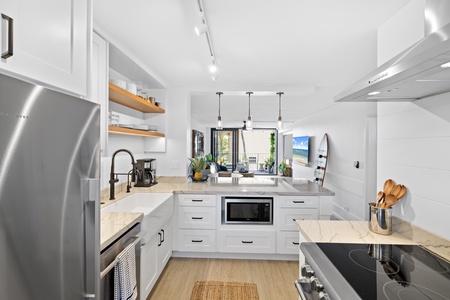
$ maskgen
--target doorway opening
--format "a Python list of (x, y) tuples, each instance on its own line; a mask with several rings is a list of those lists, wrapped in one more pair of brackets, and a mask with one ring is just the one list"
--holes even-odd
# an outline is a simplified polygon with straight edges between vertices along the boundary
[(222, 130), (217, 130), (213, 128), (211, 131), (211, 152), (217, 163), (227, 168), (229, 172), (237, 171), (242, 172), (251, 172), (257, 175), (277, 175), (277, 130), (268, 128), (248, 130), (244, 130), (240, 128), (226, 128)]

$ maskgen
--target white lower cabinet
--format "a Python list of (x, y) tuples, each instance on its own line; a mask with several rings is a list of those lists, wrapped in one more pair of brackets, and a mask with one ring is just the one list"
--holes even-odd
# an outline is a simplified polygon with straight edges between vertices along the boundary
[(231, 230), (219, 230), (218, 236), (219, 246), (219, 251), (222, 252), (247, 253), (275, 253), (276, 246), (276, 238), (275, 240), (276, 232), (274, 231), (253, 231)]
[(315, 220), (319, 219), (320, 196), (280, 196), (276, 205), (277, 227), (277, 253), (282, 254), (298, 254), (299, 246), (298, 229), (296, 225), (296, 220)]
[(177, 223), (176, 227), (178, 231), (176, 235), (176, 250), (183, 252), (216, 252), (216, 211), (217, 207), (216, 202), (216, 195), (179, 194), (176, 202), (176, 206), (175, 210)]
[(140, 278), (140, 290), (139, 295), (141, 300), (146, 299), (158, 278), (158, 246), (159, 240), (156, 234), (150, 241), (141, 247), (141, 255)]
[(178, 244), (179, 242), (178, 249), (179, 251), (196, 252), (216, 252), (216, 230), (197, 230), (179, 229), (178, 234)]
[(298, 254), (299, 248), (299, 235), (298, 231), (279, 231), (277, 234), (277, 253), (282, 254)]
[(141, 246), (140, 282), (140, 289), (139, 298), (142, 300), (148, 299), (147, 298), (171, 256), (172, 252), (172, 225), (171, 220), (168, 220), (157, 233), (151, 237), (149, 242)]

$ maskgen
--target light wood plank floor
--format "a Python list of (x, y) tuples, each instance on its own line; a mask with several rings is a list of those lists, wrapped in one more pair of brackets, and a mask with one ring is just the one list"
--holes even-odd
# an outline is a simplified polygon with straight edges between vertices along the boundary
[(260, 300), (298, 300), (298, 294), (293, 283), (298, 277), (298, 261), (292, 261), (243, 260), (182, 258), (171, 258), (152, 291), (147, 300), (189, 300), (195, 282), (201, 280), (209, 280), (228, 281), (256, 283)]

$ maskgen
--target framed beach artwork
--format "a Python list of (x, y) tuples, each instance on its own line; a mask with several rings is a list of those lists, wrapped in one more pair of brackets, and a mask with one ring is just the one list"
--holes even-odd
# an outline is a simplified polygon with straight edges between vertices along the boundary
[(292, 150), (292, 159), (294, 163), (296, 163), (304, 165), (308, 165), (309, 151), (309, 136), (296, 136), (298, 137), (293, 137)]

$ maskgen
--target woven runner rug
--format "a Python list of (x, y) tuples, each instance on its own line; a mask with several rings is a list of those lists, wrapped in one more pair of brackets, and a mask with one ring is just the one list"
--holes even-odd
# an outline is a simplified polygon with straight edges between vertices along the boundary
[(210, 281), (197, 281), (194, 286), (191, 296), (191, 300), (259, 300), (256, 284), (252, 283), (232, 282)]

